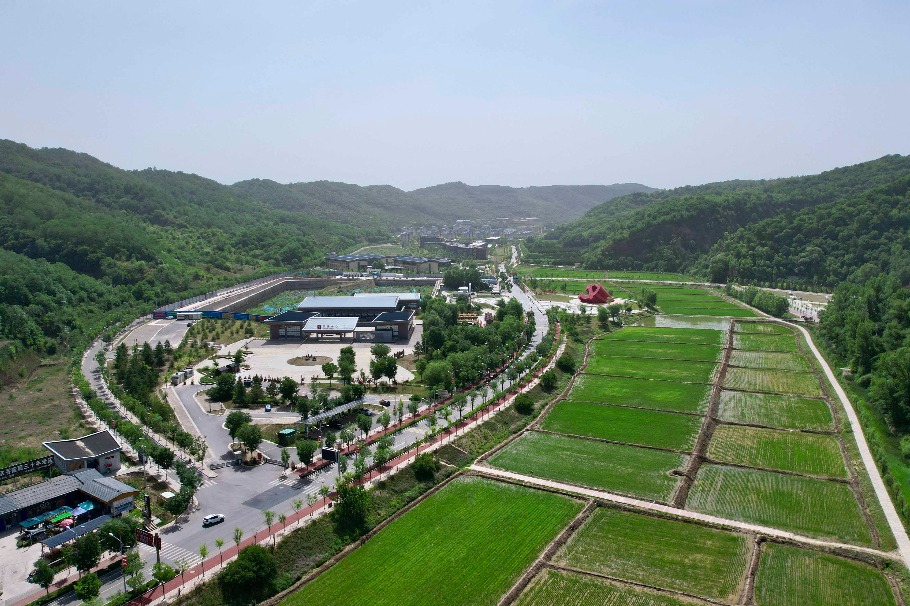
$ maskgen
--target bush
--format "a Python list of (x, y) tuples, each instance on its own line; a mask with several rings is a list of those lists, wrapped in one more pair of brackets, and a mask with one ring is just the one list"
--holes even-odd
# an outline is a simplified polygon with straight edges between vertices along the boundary
[(439, 464), (430, 453), (423, 453), (416, 456), (411, 466), (415, 477), (419, 481), (429, 481), (433, 479), (439, 468)]
[(567, 374), (573, 374), (577, 367), (577, 363), (573, 355), (568, 352), (564, 352), (558, 359), (555, 366), (561, 371)]
[(241, 551), (236, 560), (230, 563), (218, 577), (224, 595), (232, 596), (234, 602), (244, 602), (271, 595), (277, 575), (277, 566), (273, 556), (267, 549), (259, 545), (251, 545)]
[(542, 390), (549, 393), (555, 389), (558, 383), (558, 377), (552, 368), (543, 373), (540, 377), (540, 385)]
[(83, 601), (88, 601), (95, 597), (99, 594), (101, 587), (101, 582), (98, 576), (94, 573), (89, 573), (84, 576), (78, 581), (73, 586), (76, 596)]
[(534, 402), (533, 398), (527, 393), (520, 393), (515, 399), (515, 407), (516, 411), (524, 415), (529, 415), (533, 412)]

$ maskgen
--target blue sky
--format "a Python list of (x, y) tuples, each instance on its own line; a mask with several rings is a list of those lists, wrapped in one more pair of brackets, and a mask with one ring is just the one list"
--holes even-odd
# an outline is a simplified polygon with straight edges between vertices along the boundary
[(363, 184), (389, 184), (408, 189), (457, 180), (472, 184), (533, 185), (638, 182), (662, 188), (737, 178), (769, 178), (814, 173), (895, 153), (910, 154), (910, 2), (506, 2), (153, 2), (6, 2), (0, 4), (0, 136), (38, 147), (63, 147), (83, 151), (123, 168), (155, 167), (197, 173), (225, 183), (256, 177), (292, 182), (324, 179)]

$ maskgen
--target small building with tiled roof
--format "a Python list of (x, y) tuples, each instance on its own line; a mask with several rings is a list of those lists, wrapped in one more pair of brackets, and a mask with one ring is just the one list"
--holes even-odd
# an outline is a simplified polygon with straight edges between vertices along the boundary
[(121, 467), (120, 456), (121, 446), (109, 431), (103, 430), (80, 438), (45, 442), (43, 444), (53, 455), (57, 468), (62, 472), (71, 472), (83, 469), (96, 469), (106, 475), (116, 473)]

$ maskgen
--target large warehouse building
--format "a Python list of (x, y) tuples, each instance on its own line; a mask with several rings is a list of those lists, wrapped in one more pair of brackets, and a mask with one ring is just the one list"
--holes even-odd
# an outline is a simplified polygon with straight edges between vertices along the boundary
[(390, 293), (376, 294), (361, 293), (351, 296), (310, 296), (299, 304), (296, 310), (289, 311), (265, 321), (270, 327), (270, 338), (274, 340), (319, 338), (328, 337), (357, 340), (386, 342), (407, 341), (413, 332), (415, 311), (421, 299), (419, 293)]

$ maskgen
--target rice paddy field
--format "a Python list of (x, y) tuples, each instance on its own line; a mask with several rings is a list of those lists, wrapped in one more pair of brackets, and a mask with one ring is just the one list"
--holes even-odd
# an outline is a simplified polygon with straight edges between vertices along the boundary
[(717, 366), (716, 362), (665, 360), (650, 358), (629, 358), (592, 356), (585, 369), (587, 373), (672, 381), (707, 383), (711, 382), (715, 370)]
[(522, 474), (621, 493), (648, 499), (666, 502), (675, 489), (679, 479), (668, 474), (686, 464), (687, 456), (676, 453), (538, 432), (526, 432), (488, 460), (492, 466)]
[(797, 372), (771, 369), (763, 370), (733, 367), (728, 367), (723, 386), (727, 390), (774, 393), (810, 397), (823, 397), (823, 393), (817, 377), (814, 373)]
[(681, 343), (715, 345), (724, 345), (724, 331), (717, 330), (694, 328), (660, 328), (638, 327), (627, 327), (609, 334), (603, 338), (603, 341), (642, 341), (672, 343)]
[(721, 345), (690, 344), (628, 341), (621, 342), (601, 339), (593, 342), (592, 347), (592, 352), (601, 358), (616, 357), (653, 358), (702, 361), (717, 361), (720, 357), (722, 350)]
[(748, 333), (769, 334), (792, 335), (793, 331), (791, 328), (777, 324), (768, 322), (761, 322), (741, 321), (736, 323), (735, 330), (736, 333)]
[(601, 279), (642, 280), (665, 281), (683, 281), (694, 280), (693, 277), (683, 274), (647, 272), (601, 270), (590, 270), (574, 268), (524, 265), (519, 265), (517, 271), (522, 275), (540, 278), (571, 278), (596, 280)]
[(791, 334), (771, 334), (749, 333), (740, 333), (738, 332), (734, 334), (734, 348), (739, 350), (773, 352), (798, 352), (799, 350), (795, 337)]
[(636, 285), (630, 284), (623, 285), (602, 280), (591, 280), (589, 281), (581, 280), (538, 279), (536, 283), (535, 292), (555, 292), (567, 294), (574, 297), (578, 295), (586, 292), (586, 288), (589, 283), (594, 283), (602, 285), (607, 290), (616, 298), (626, 299), (633, 297), (640, 292), (640, 288), (636, 288)]
[(518, 606), (552, 606), (556, 604), (563, 606), (590, 606), (595, 604), (601, 606), (689, 606), (710, 604), (701, 600), (686, 598), (633, 585), (624, 584), (597, 577), (560, 570), (544, 569), (535, 578), (514, 604)]
[(715, 430), (709, 444), (708, 458), (720, 462), (820, 476), (847, 478), (848, 474), (837, 439), (832, 435), (816, 434), (728, 425), (720, 425)]
[(317, 604), (423, 605), (428, 604), (495, 604), (552, 539), (561, 531), (582, 508), (581, 502), (555, 494), (474, 477), (463, 477), (456, 480), (394, 522), (318, 577), (281, 602), (290, 606)]
[(790, 475), (774, 472), (715, 465), (702, 465), (688, 497), (687, 509), (736, 520), (783, 529), (815, 537), (862, 545), (871, 545), (871, 535), (858, 504), (849, 485), (845, 483)]
[(783, 429), (804, 429), (824, 431), (833, 429), (832, 413), (824, 400), (781, 395), (731, 391), (724, 390), (721, 394), (718, 411), (718, 418), (728, 422), (760, 425)]
[(747, 536), (675, 520), (600, 507), (554, 557), (554, 563), (572, 568), (724, 601), (735, 601), (749, 560), (751, 541)]
[(702, 422), (702, 417), (691, 415), (589, 403), (565, 401), (557, 403), (540, 423), (543, 430), (668, 449), (691, 451)]
[(702, 384), (680, 383), (621, 377), (611, 377), (583, 374), (578, 376), (568, 397), (571, 401), (605, 403), (681, 412), (702, 413), (706, 408), (711, 386)]
[(887, 579), (880, 571), (864, 563), (827, 554), (772, 543), (764, 546), (760, 559), (755, 588), (755, 605), (762, 606), (893, 606), (897, 603)]
[(730, 364), (733, 366), (760, 369), (775, 369), (808, 372), (814, 370), (806, 358), (800, 354), (789, 352), (772, 352), (735, 350), (731, 353)]

